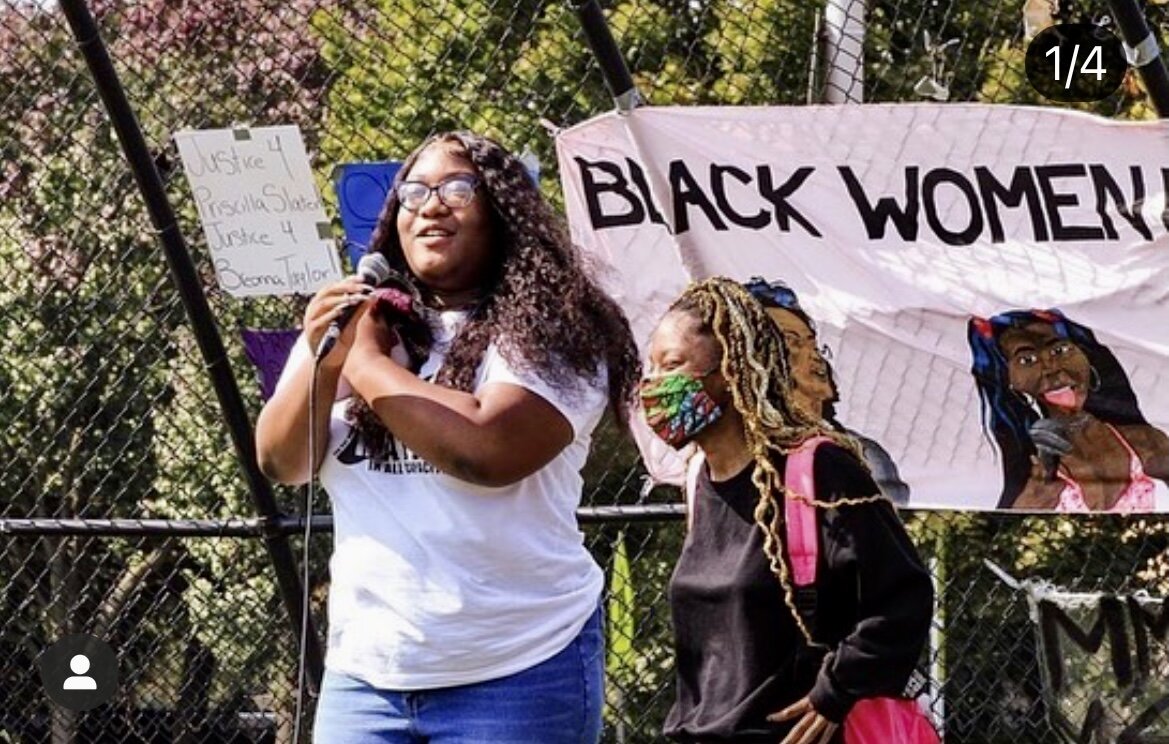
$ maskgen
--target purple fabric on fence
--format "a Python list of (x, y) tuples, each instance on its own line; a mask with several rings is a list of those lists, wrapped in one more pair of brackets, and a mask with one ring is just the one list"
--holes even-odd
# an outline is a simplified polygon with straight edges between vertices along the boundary
[(252, 329), (246, 328), (241, 330), (246, 354), (257, 370), (263, 400), (268, 400), (272, 395), (283, 368), (300, 333), (298, 329)]

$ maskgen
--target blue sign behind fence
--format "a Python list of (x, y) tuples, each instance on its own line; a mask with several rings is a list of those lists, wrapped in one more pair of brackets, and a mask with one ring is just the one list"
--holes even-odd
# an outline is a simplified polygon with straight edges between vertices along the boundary
[(400, 162), (389, 161), (372, 163), (349, 163), (338, 166), (335, 187), (338, 198), (340, 216), (345, 237), (345, 248), (351, 267), (355, 267), (365, 251), (377, 220), (378, 215), (400, 166)]

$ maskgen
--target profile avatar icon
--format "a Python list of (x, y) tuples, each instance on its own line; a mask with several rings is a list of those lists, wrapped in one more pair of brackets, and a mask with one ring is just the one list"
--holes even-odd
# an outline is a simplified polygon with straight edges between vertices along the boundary
[(70, 661), (69, 665), (74, 675), (65, 680), (62, 690), (97, 690), (97, 682), (91, 677), (86, 675), (90, 667), (90, 662), (88, 657), (83, 654), (76, 654)]
[(108, 702), (119, 692), (119, 666), (115, 649), (101, 639), (87, 634), (78, 633), (64, 636), (47, 647), (37, 661), (44, 693), (54, 704), (77, 712), (90, 710)]

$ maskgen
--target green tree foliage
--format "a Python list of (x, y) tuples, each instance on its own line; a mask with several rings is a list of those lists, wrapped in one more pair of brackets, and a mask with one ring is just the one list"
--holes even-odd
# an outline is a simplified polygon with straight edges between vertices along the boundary
[[(8, 3), (0, 7), (0, 92), (11, 115), (0, 121), (0, 398), (3, 450), (0, 483), (4, 517), (219, 517), (252, 513), (222, 421), (158, 244), (80, 54), (61, 13), (50, 6)], [(194, 671), (219, 667), (234, 686), (282, 657), (273, 652), (290, 644), (273, 632), (243, 641), (235, 624), (222, 622), (248, 604), (258, 628), (271, 611), (273, 585), (260, 544), (42, 538), (0, 543), (5, 627), (22, 643), (0, 657), (27, 670), (38, 651), (62, 633), (86, 631), (108, 636), (129, 660), (145, 660), (128, 681), (147, 699), (189, 698), (227, 691), (190, 679)], [(168, 142), (172, 130), (184, 127), (311, 119), (322, 80), (319, 54), (301, 41), (300, 24), (314, 3), (261, 0), (245, 2), (96, 3), (94, 8), (130, 99), (165, 175), (175, 163)], [(4, 710), (31, 710), (44, 700), (32, 687), (15, 686), (0, 694)], [(53, 725), (54, 741), (68, 741), (77, 719), (56, 710)], [(198, 235), (188, 202), (185, 235)], [(244, 320), (239, 311), (222, 313), (221, 320)], [(157, 653), (167, 643), (178, 653)], [(27, 671), (4, 678), (26, 679)]]
[(353, 7), (346, 13), (316, 13), (312, 29), (322, 37), (324, 58), (334, 74), (328, 98), (326, 156), (334, 162), (374, 156), (401, 158), (432, 131), (468, 128), (500, 135), (517, 103), (506, 99), (505, 82), (535, 21), (536, 3), (495, 3), (473, 0), (438, 3), (381, 1), (366, 7)]
[[(372, 9), (314, 16), (313, 29), (324, 39), (323, 54), (332, 72), (322, 149), (327, 161), (401, 158), (432, 131), (467, 128), (493, 135), (517, 152), (527, 149), (540, 156), (547, 189), (555, 191), (553, 140), (542, 132), (541, 119), (557, 126), (569, 125), (612, 106), (574, 13), (567, 3), (506, 3), (481, 0), (454, 0), (443, 4), (381, 1)], [(814, 8), (794, 0), (764, 0), (755, 4), (629, 0), (613, 4), (607, 15), (613, 34), (626, 55), (636, 82), (649, 102), (659, 105), (796, 102), (804, 99), (806, 56), (813, 44)]]
[[(1088, 104), (1068, 104), (1050, 101), (1030, 87), (1023, 67), (1028, 40), (1024, 35), (1023, 3), (1012, 5), (971, 2), (935, 2), (931, 0), (881, 0), (870, 4), (866, 34), (865, 101), (895, 101), (928, 100), (914, 88), (924, 78), (933, 78), (948, 88), (948, 100), (1062, 107), (1088, 111), (1105, 116), (1138, 119), (1154, 118), (1154, 113), (1138, 75), (1131, 70), (1119, 92), (1101, 102)], [(1107, 23), (1112, 32), (1120, 34), (1115, 24), (1110, 21), (1106, 2), (1063, 2), (1051, 19), (1054, 23)], [(1169, 13), (1149, 8), (1147, 15), (1152, 26), (1163, 34), (1169, 26)]]

